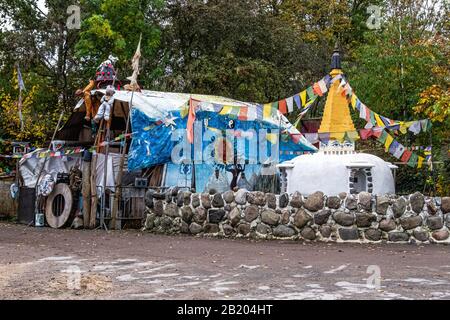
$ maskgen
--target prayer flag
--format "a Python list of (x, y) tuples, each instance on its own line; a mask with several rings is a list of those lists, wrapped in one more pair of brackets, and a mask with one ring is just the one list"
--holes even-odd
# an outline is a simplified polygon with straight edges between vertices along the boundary
[(282, 114), (286, 114), (287, 112), (287, 104), (285, 99), (278, 101), (279, 109), (279, 110)]
[(287, 108), (289, 113), (293, 112), (293, 97), (290, 97), (286, 99)]
[(299, 108), (301, 108), (301, 106), (305, 106), (306, 104), (306, 97), (307, 93), (305, 89), (304, 91), (303, 91), (300, 93), (301, 105), (299, 105)]
[(238, 118), (240, 120), (244, 120), (244, 121), (248, 119), (247, 115), (248, 113), (248, 107), (246, 106), (242, 107), (241, 106)]
[(269, 119), (271, 117), (271, 113), (272, 105), (270, 104), (264, 104), (263, 109), (263, 119)]

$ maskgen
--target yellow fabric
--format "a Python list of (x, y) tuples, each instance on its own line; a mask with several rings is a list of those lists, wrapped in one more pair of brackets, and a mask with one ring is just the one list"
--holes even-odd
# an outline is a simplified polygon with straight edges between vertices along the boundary
[(354, 110), (356, 109), (356, 104), (357, 98), (355, 94), (353, 94), (351, 100), (351, 104)]
[(389, 150), (389, 148), (393, 141), (394, 140), (392, 136), (388, 134), (386, 138), (385, 145), (385, 151), (388, 152)]
[(223, 106), (223, 107), (219, 114), (221, 115), (225, 115), (230, 113), (232, 109), (232, 106)]
[(385, 127), (385, 126), (384, 122), (383, 122), (378, 114), (374, 112), (374, 116), (377, 124), (377, 126), (381, 127)]
[(95, 85), (95, 84), (94, 80), (90, 80), (89, 84), (83, 89), (83, 97), (86, 109), (86, 119), (90, 119), (95, 116), (94, 111), (92, 106), (91, 91), (92, 90), (94, 89)]
[[(352, 131), (356, 131), (350, 115), (350, 111), (347, 99), (341, 95), (339, 87), (339, 81), (336, 81), (331, 84), (328, 94), (320, 127), (317, 133), (330, 133), (330, 139), (337, 139), (343, 139), (345, 132)], [(330, 74), (333, 77), (339, 74), (342, 74), (342, 71), (337, 69), (333, 69)]]
[(300, 95), (300, 96), (302, 107), (305, 107), (306, 103), (306, 99), (307, 91), (305, 90), (301, 92)]
[(424, 158), (420, 156), (418, 156), (418, 163), (417, 168), (421, 168), (423, 164)]
[(267, 119), (271, 117), (271, 111), (272, 105), (270, 104), (264, 104), (263, 107), (263, 119)]

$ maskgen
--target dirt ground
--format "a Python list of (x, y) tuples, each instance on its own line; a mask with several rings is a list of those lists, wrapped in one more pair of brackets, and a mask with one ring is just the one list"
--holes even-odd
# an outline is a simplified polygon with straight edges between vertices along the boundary
[[(156, 235), (134, 230), (108, 232), (101, 230), (58, 230), (47, 228), (36, 228), (8, 223), (0, 223), (0, 299), (450, 299), (450, 246), (440, 245), (353, 244), (309, 243), (286, 241), (260, 241)], [(379, 287), (374, 279), (380, 279)]]

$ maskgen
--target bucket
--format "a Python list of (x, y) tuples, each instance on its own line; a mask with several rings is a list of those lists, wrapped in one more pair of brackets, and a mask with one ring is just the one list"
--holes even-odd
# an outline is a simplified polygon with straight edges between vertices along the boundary
[(38, 227), (43, 227), (44, 225), (44, 214), (42, 213), (36, 213), (35, 216), (35, 226)]

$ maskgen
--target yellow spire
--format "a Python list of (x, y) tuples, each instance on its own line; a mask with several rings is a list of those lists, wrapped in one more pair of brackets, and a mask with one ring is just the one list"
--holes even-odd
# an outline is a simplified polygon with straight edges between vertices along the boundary
[[(347, 131), (356, 131), (350, 115), (349, 104), (345, 96), (342, 95), (342, 87), (339, 87), (340, 81), (335, 81), (330, 87), (328, 93), (323, 116), (320, 127), (318, 131), (320, 133), (330, 133), (330, 140), (341, 140)], [(339, 50), (335, 49), (332, 60), (332, 69), (330, 73), (332, 78), (342, 73), (340, 66)]]

